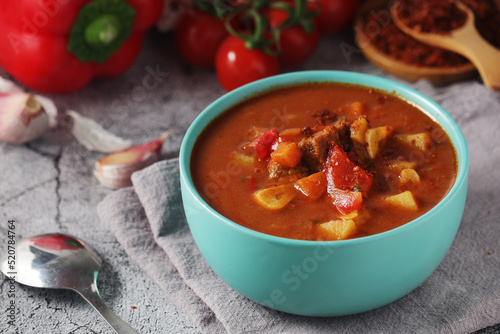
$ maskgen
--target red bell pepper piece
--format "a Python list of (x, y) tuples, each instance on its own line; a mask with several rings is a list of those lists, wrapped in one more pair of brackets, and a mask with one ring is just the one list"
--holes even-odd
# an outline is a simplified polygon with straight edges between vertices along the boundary
[(329, 149), (327, 160), (325, 164), (324, 170), (327, 180), (327, 191), (334, 205), (342, 214), (346, 214), (355, 210), (362, 204), (362, 195), (367, 196), (372, 184), (373, 176), (350, 160), (346, 153), (339, 146), (335, 146)]
[(272, 128), (256, 139), (252, 143), (256, 151), (258, 158), (262, 160), (267, 158), (270, 154), (272, 150), (272, 145), (278, 140), (279, 136), (279, 132), (276, 128)]
[(345, 190), (333, 189), (328, 193), (331, 199), (333, 204), (341, 214), (347, 214), (357, 209), (361, 206), (362, 202), (362, 196), (361, 192)]
[(136, 59), (140, 51), (146, 30), (153, 26), (161, 14), (164, 0), (15, 0), (17, 1), (0, 1), (0, 67), (28, 88), (50, 93), (63, 93), (75, 91), (82, 88), (90, 82), (93, 77), (107, 77), (116, 76), (126, 71)]

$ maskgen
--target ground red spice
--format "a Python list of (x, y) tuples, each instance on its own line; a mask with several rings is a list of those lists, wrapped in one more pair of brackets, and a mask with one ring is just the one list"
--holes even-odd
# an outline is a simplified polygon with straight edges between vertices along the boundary
[(388, 12), (386, 6), (372, 10), (364, 16), (364, 33), (375, 47), (384, 53), (402, 62), (412, 65), (426, 67), (453, 67), (467, 64), (468, 60), (460, 55), (422, 43), (403, 33), (392, 21), (392, 19), (381, 20)]
[[(468, 60), (460, 55), (449, 51), (427, 45), (416, 40), (400, 31), (390, 18), (389, 12), (387, 7), (381, 7), (367, 13), (364, 18), (364, 32), (374, 46), (384, 53), (398, 60), (411, 65), (426, 67), (454, 67), (467, 64)], [(500, 49), (500, 10), (497, 6), (494, 0), (461, 0), (475, 13), (475, 21), (476, 27), (482, 36), (495, 47)], [(422, 9), (428, 7), (424, 4), (449, 2), (441, 0), (427, 0), (423, 1), (407, 0), (398, 0), (405, 2), (414, 2), (416, 6)], [(436, 29), (443, 31), (449, 31), (450, 28), (460, 23), (461, 20), (453, 20), (455, 23), (442, 23)], [(436, 17), (444, 17), (444, 10), (434, 10), (433, 7), (432, 12), (435, 18), (430, 21), (436, 22)], [(428, 12), (416, 11), (416, 16), (421, 18), (425, 16), (432, 17)]]
[(427, 33), (442, 34), (446, 34), (453, 30), (463, 26), (467, 19), (467, 14), (463, 11), (454, 3), (449, 1), (437, 0), (416, 1), (414, 0), (398, 0), (398, 18), (407, 26), (417, 31)]
[(324, 125), (331, 121), (333, 121), (337, 119), (337, 114), (331, 111), (326, 109), (321, 109), (323, 110), (318, 110), (314, 112), (313, 112), (312, 116), (316, 118), (317, 123), (321, 124), (319, 125)]

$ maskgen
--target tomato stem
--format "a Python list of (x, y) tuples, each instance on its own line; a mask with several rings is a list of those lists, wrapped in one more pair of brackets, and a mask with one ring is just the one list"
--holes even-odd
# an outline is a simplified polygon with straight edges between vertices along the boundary
[[(225, 22), (225, 26), (229, 33), (245, 41), (245, 46), (250, 49), (258, 49), (272, 56), (277, 56), (279, 53), (271, 48), (275, 41), (264, 36), (269, 29), (266, 18), (260, 14), (256, 8), (245, 8), (241, 7), (236, 9), (235, 11), (229, 14)], [(233, 19), (243, 12), (252, 21), (254, 28), (253, 32), (245, 33), (240, 32), (233, 28), (232, 23)]]
[[(297, 26), (303, 27), (304, 31), (310, 34), (314, 29), (314, 24), (312, 20), (318, 13), (318, 10), (312, 11), (307, 5), (307, 0), (294, 0), (293, 4), (288, 1), (254, 0), (250, 1), (244, 1), (216, 0), (212, 1), (202, 0), (193, 0), (196, 7), (225, 21), (226, 30), (231, 34), (245, 41), (245, 46), (250, 49), (259, 49), (272, 56), (278, 56), (280, 53), (280, 47), (279, 43), (281, 31), (287, 29)], [(276, 8), (287, 12), (287, 19), (278, 27), (273, 29), (269, 27), (268, 20), (265, 11), (266, 8)], [(236, 19), (245, 24), (247, 28), (241, 31), (234, 28)]]
[(310, 10), (307, 5), (307, 0), (295, 0), (293, 7), (289, 3), (283, 2), (272, 2), (271, 7), (280, 9), (286, 11), (288, 14), (288, 18), (280, 25), (279, 30), (289, 28), (296, 26), (302, 26), (305, 32), (310, 33), (314, 30), (313, 18), (319, 14), (319, 8), (315, 10)]

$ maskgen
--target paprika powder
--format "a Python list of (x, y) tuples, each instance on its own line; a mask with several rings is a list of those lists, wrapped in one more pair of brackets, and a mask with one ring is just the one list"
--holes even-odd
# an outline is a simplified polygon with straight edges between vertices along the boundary
[(467, 19), (467, 14), (458, 7), (455, 3), (447, 1), (437, 0), (416, 1), (410, 0), (398, 0), (398, 17), (405, 25), (419, 32), (441, 34), (447, 34), (451, 31), (463, 26)]
[[(389, 11), (387, 5), (373, 9), (363, 16), (364, 27), (363, 32), (374, 46), (382, 52), (395, 59), (410, 65), (435, 68), (445, 68), (462, 66), (467, 64), (468, 60), (457, 53), (434, 47), (418, 41), (401, 31), (389, 17), (381, 25), (379, 17), (385, 17)], [(465, 21), (465, 13), (459, 10), (457, 6), (451, 2), (438, 0), (413, 1), (409, 0), (399, 0), (400, 6), (399, 17), (404, 20), (405, 24), (423, 32), (445, 34), (451, 30), (460, 27)], [(494, 0), (462, 0), (474, 13), (476, 27), (481, 35), (496, 48), (500, 48), (500, 10)]]
[[(434, 47), (421, 42), (402, 32), (390, 18), (385, 25), (378, 25), (378, 15), (388, 12), (386, 7), (381, 7), (371, 11), (364, 16), (364, 34), (368, 37), (370, 41), (377, 49), (399, 61), (416, 66), (437, 68), (438, 67), (451, 67), (464, 65), (469, 62), (466, 58), (456, 53), (439, 48)], [(379, 29), (371, 31), (370, 27), (377, 26)]]
[(95, 77), (110, 77), (119, 75), (126, 71), (136, 59), (140, 51), (146, 30), (153, 26), (161, 14), (164, 0), (15, 0), (17, 1), (0, 1), (0, 67), (21, 83), (32, 89), (49, 93), (66, 93), (78, 90), (85, 86)]

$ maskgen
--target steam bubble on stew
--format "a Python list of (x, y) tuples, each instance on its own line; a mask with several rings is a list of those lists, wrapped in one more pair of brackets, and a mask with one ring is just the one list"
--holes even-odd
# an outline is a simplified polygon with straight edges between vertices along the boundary
[(431, 209), (448, 193), (455, 180), (457, 169), (456, 152), (448, 136), (440, 126), (420, 109), (392, 94), (361, 86), (332, 83), (308, 83), (278, 88), (248, 99), (233, 107), (214, 120), (198, 138), (192, 154), (191, 169), (194, 182), (200, 194), (213, 209), (240, 225), (264, 233), (281, 237), (306, 240), (341, 240), (372, 235), (393, 229), (413, 220)]

